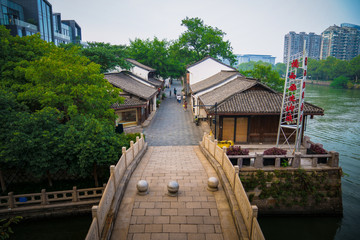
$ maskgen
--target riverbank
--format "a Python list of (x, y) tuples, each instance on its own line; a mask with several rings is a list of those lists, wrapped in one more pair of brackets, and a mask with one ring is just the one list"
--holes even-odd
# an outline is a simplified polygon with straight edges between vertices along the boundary
[[(314, 80), (307, 80), (307, 84), (317, 85), (324, 86), (331, 86), (329, 85), (333, 82), (331, 81)], [(354, 84), (351, 89), (358, 90), (360, 90), (360, 84)], [(348, 89), (350, 88), (345, 88)]]

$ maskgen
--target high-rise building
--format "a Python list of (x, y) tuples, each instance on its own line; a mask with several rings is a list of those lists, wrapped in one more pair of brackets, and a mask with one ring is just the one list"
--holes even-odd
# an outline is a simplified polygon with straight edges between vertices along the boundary
[[(325, 59), (330, 56), (343, 60), (350, 60), (360, 54), (360, 32), (355, 26), (360, 27), (352, 24), (342, 24), (342, 27), (336, 26), (336, 25), (328, 27), (322, 34), (322, 39), (320, 59)], [(349, 27), (350, 25), (355, 27)]]
[(81, 43), (81, 27), (73, 20), (61, 20), (61, 14), (52, 12), (52, 6), (48, 0), (0, 0), (1, 5), (0, 12), (0, 24), (6, 26), (10, 31), (12, 35), (27, 36), (39, 32), (42, 39), (48, 42), (54, 42), (57, 46), (61, 43)]
[(260, 61), (272, 64), (273, 66), (275, 63), (275, 58), (277, 58), (270, 55), (266, 55), (248, 54), (242, 54), (240, 55), (236, 55), (237, 60), (237, 64), (239, 64), (249, 62), (251, 61), (256, 62)]
[(292, 31), (285, 35), (284, 40), (284, 52), (283, 63), (287, 63), (288, 56), (294, 55), (302, 52), (304, 47), (304, 42), (306, 39), (306, 49), (309, 58), (318, 59), (316, 60), (320, 59), (320, 58), (321, 36), (311, 32), (312, 33), (306, 34), (305, 32), (301, 32), (298, 34)]

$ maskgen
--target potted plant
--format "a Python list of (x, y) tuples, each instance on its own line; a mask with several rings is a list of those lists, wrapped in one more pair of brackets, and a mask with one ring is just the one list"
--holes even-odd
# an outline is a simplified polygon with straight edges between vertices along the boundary
[[(282, 149), (274, 147), (269, 149), (268, 149), (263, 152), (263, 155), (285, 155), (287, 154), (287, 150)], [(264, 158), (263, 163), (264, 166), (273, 165), (274, 167), (275, 163), (275, 158)], [(288, 159), (286, 158), (281, 158), (280, 163), (281, 166), (288, 166)]]
[(166, 94), (164, 93), (162, 93), (162, 99), (163, 101), (166, 97)]
[[(241, 155), (249, 155), (249, 150), (247, 149), (243, 149), (239, 146), (229, 146), (231, 147), (227, 148), (227, 152), (226, 152), (230, 160), (233, 165), (237, 165), (237, 157), (232, 157), (230, 156)], [(250, 158), (243, 158), (243, 166), (250, 166)]]
[[(307, 154), (319, 154), (324, 155), (322, 154), (327, 154), (327, 151), (318, 144), (311, 144), (309, 149), (307, 149)], [(319, 163), (317, 164), (321, 163), (325, 163), (326, 165), (327, 161), (327, 157), (319, 157), (317, 162)]]

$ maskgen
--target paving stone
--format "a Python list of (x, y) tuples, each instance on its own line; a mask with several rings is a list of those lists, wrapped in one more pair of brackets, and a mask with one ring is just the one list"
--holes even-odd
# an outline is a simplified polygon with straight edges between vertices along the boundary
[(199, 216), (187, 216), (187, 223), (190, 224), (203, 224), (204, 222), (203, 217)]
[(187, 239), (187, 234), (185, 233), (170, 233), (170, 238), (168, 239), (173, 240), (187, 240), (188, 238)]
[(141, 225), (139, 224), (135, 224), (137, 225), (130, 225), (129, 229), (129, 233), (143, 233), (145, 229), (145, 225), (141, 224)]
[(178, 209), (161, 209), (161, 214), (162, 216), (166, 216), (168, 215), (173, 216), (178, 215)]
[(139, 224), (153, 224), (154, 222), (154, 217), (152, 216), (140, 216), (142, 217), (138, 217), (136, 223)]
[(149, 233), (134, 233), (133, 235), (133, 239), (136, 240), (150, 240), (151, 238), (151, 234)]
[(164, 225), (160, 224), (146, 224), (145, 227), (145, 232), (162, 232), (163, 228), (161, 227)]
[(199, 209), (194, 209), (194, 216), (210, 216), (210, 211), (209, 209), (205, 209), (201, 208)]
[(170, 222), (170, 216), (154, 216), (153, 223), (156, 224), (169, 224)]
[(161, 214), (161, 209), (145, 209), (145, 215), (148, 216), (160, 216)]
[(222, 240), (224, 239), (222, 234), (206, 234), (206, 240)]
[(163, 224), (163, 232), (167, 232), (178, 233), (180, 232), (180, 224)]
[(140, 202), (139, 207), (140, 208), (154, 208), (155, 206), (155, 202)]
[(183, 224), (187, 223), (187, 219), (186, 216), (171, 216), (170, 219), (170, 223), (172, 224), (181, 223), (179, 224), (183, 223), (185, 223)]
[(152, 233), (151, 236), (151, 240), (168, 240), (169, 238), (169, 234), (167, 233)]
[(201, 233), (195, 233), (197, 234), (191, 233), (189, 233), (188, 236), (188, 240), (205, 240), (206, 238), (205, 234)]
[(180, 231), (184, 233), (197, 233), (197, 225), (191, 224), (181, 224), (180, 227)]
[(200, 224), (202, 225), (198, 225), (198, 232), (201, 233), (215, 233), (215, 229), (214, 225), (208, 225)]
[(145, 214), (145, 209), (133, 209), (132, 214), (134, 216), (144, 216)]

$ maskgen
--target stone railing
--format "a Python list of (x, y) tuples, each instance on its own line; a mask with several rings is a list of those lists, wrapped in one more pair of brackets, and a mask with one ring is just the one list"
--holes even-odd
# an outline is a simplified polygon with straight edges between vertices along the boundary
[[(242, 185), (241, 181), (239, 177), (239, 167), (232, 164), (225, 151), (218, 146), (217, 145), (217, 140), (212, 140), (212, 138), (205, 134), (201, 143), (201, 147), (207, 151), (207, 153), (211, 155), (211, 157), (215, 159), (217, 165), (220, 166), (220, 180), (224, 185), (225, 192), (227, 195), (230, 206), (232, 209), (234, 219), (239, 233), (244, 239), (259, 240), (265, 239), (262, 232), (257, 220), (257, 216), (258, 212), (257, 206), (251, 205), (249, 201), (246, 193)], [(246, 236), (244, 236), (244, 231), (241, 226), (243, 222), (246, 228)], [(222, 169), (226, 179), (222, 179), (221, 169)], [(227, 193), (227, 188), (230, 188), (231, 193)], [(229, 187), (226, 186), (228, 181)], [(239, 216), (238, 211), (241, 211)], [(217, 172), (219, 175), (219, 168)]]
[(17, 210), (22, 209), (26, 207), (32, 207), (33, 210), (37, 207), (42, 208), (47, 205), (72, 202), (73, 203), (82, 202), (95, 199), (101, 197), (106, 186), (102, 187), (82, 189), (78, 189), (74, 186), (72, 190), (58, 191), (48, 192), (44, 189), (39, 193), (22, 194), (14, 195), (13, 192), (8, 193), (8, 196), (0, 197), (0, 215), (4, 209), (6, 213), (10, 213), (13, 210)]
[(109, 239), (113, 225), (113, 222), (117, 214), (121, 200), (125, 192), (125, 189), (132, 173), (135, 169), (146, 149), (147, 145), (144, 140), (143, 134), (141, 134), (141, 138), (137, 137), (135, 144), (132, 140), (130, 143), (130, 147), (127, 151), (125, 147), (122, 148), (122, 155), (117, 164), (110, 166), (110, 176), (101, 199), (99, 205), (92, 207), (92, 214), (93, 220), (85, 240)]
[[(246, 155), (229, 155), (228, 157), (232, 159), (237, 159), (233, 165), (237, 165), (240, 169), (245, 166), (244, 159), (255, 159), (252, 163), (246, 165), (256, 168), (263, 168), (265, 164), (263, 163), (268, 159), (276, 159), (272, 164), (267, 164), (267, 166), (278, 168), (281, 166), (281, 159), (286, 159), (290, 160), (288, 167), (295, 168), (299, 168), (303, 167), (302, 164), (302, 159), (311, 161), (311, 167), (314, 167), (322, 166), (326, 165), (330, 167), (339, 167), (339, 153), (334, 151), (325, 152), (327, 154), (309, 154), (305, 153), (297, 152), (293, 155), (289, 154), (285, 155), (263, 155), (263, 153), (257, 153)], [(304, 145), (306, 149), (309, 149), (311, 144), (317, 145), (323, 147), (321, 144), (316, 144), (310, 141), (310, 138), (305, 136), (303, 145)]]

